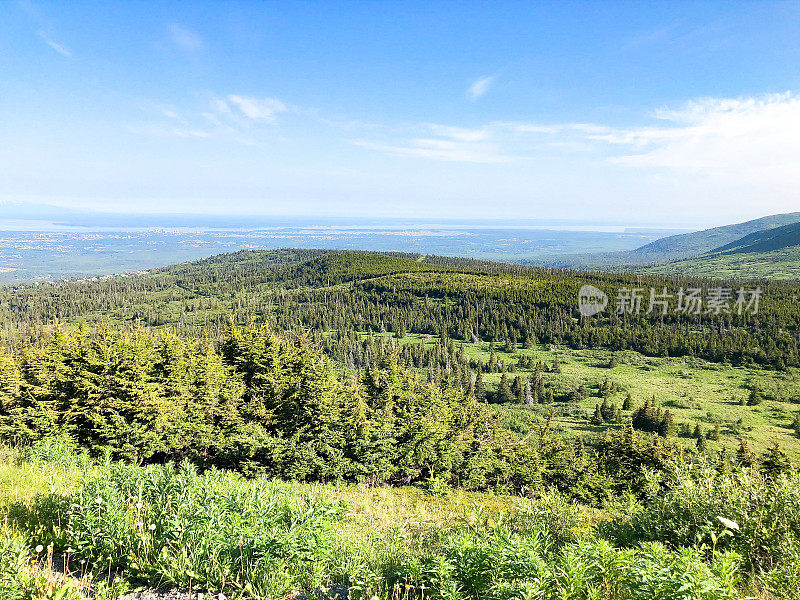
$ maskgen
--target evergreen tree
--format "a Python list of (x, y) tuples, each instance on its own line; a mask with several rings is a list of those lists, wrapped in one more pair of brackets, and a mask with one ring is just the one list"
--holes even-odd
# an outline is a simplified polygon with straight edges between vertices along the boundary
[(663, 437), (674, 437), (676, 433), (676, 428), (673, 416), (670, 410), (666, 410), (663, 415), (662, 420), (660, 424), (659, 430), (659, 434)]
[(769, 448), (764, 453), (761, 458), (760, 467), (761, 472), (770, 478), (775, 478), (782, 474), (789, 474), (792, 470), (792, 464), (785, 452), (784, 452), (776, 439)]
[(632, 398), (630, 393), (628, 393), (623, 401), (622, 410), (627, 411), (631, 411), (632, 409)]
[(508, 377), (506, 373), (503, 373), (497, 390), (496, 398), (497, 402), (504, 403), (509, 403), (514, 402), (515, 398), (508, 381)]
[(751, 467), (755, 465), (757, 461), (755, 454), (750, 449), (744, 437), (739, 439), (740, 444), (736, 454), (736, 459), (737, 463), (744, 466)]
[(602, 425), (604, 422), (601, 411), (600, 405), (596, 403), (594, 413), (590, 419), (590, 424), (597, 426)]
[(758, 405), (762, 402), (763, 398), (760, 390), (756, 386), (752, 386), (750, 390), (747, 401), (747, 406), (754, 406)]

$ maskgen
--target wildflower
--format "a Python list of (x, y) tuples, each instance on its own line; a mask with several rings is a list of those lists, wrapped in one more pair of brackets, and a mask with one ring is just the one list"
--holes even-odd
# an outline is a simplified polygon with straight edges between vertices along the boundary
[(73, 549), (70, 547), (69, 546), (66, 550), (67, 553), (69, 554), (73, 552)]
[(740, 529), (739, 525), (734, 521), (721, 516), (717, 516), (717, 519), (727, 528), (736, 531)]
[(143, 503), (142, 502), (138, 502), (136, 505), (137, 510), (138, 509), (142, 509), (143, 505)]
[(149, 526), (149, 530), (152, 531), (154, 531), (156, 529), (156, 525), (154, 524), (150, 524)]
[(96, 499), (96, 502), (99, 504), (101, 504), (103, 501), (102, 497), (100, 496), (99, 495)]
[(35, 547), (35, 551), (38, 553), (41, 553), (43, 550), (44, 549), (42, 545), (38, 545)]

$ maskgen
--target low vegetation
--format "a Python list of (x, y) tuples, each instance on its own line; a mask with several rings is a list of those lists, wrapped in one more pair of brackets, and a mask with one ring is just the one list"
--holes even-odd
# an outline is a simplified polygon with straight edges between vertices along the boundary
[[(42, 442), (26, 452), (5, 451), (1, 469), (3, 529), (0, 538), (3, 550), (0, 571), (3, 598), (74, 597), (92, 593), (109, 597), (135, 587), (182, 587), (247, 598), (280, 598), (303, 592), (331, 598), (347, 589), (350, 598), (504, 598), (735, 599), (747, 594), (789, 599), (798, 583), (796, 567), (800, 553), (800, 480), (795, 474), (769, 478), (745, 466), (724, 472), (711, 463), (683, 464), (647, 478), (649, 492), (641, 503), (609, 505), (604, 511), (573, 503), (552, 491), (530, 499), (489, 496), (455, 491), (434, 495), (412, 488), (380, 488), (284, 483), (260, 478), (250, 479), (215, 469), (200, 473), (189, 463), (142, 467), (104, 461), (94, 463), (56, 442)], [(71, 575), (63, 582), (41, 565), (58, 561)], [(41, 484), (30, 487), (31, 474)]]

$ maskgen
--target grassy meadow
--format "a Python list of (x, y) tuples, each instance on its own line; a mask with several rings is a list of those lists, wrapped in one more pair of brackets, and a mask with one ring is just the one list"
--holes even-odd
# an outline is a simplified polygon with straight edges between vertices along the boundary
[[(731, 452), (736, 450), (742, 437), (754, 451), (762, 451), (776, 441), (795, 458), (800, 457), (800, 439), (791, 427), (794, 415), (800, 412), (800, 370), (794, 368), (778, 371), (757, 366), (745, 367), (709, 362), (697, 357), (648, 357), (634, 351), (615, 352), (599, 349), (577, 350), (544, 346), (507, 352), (497, 343), (494, 354), (506, 365), (515, 365), (521, 356), (531, 356), (547, 367), (558, 361), (560, 372), (545, 373), (544, 377), (555, 389), (567, 392), (584, 385), (591, 395), (577, 402), (558, 402), (530, 407), (510, 404), (496, 405), (496, 409), (524, 416), (532, 411), (542, 415), (552, 414), (552, 424), (565, 430), (595, 435), (614, 425), (590, 425), (589, 419), (597, 403), (603, 403), (597, 388), (604, 380), (615, 383), (618, 390), (608, 400), (621, 407), (627, 393), (631, 395), (634, 409), (653, 397), (657, 405), (672, 412), (679, 429), (683, 423), (691, 434), (697, 424), (706, 433), (720, 425), (720, 440), (707, 442), (710, 450), (725, 448)], [(469, 356), (487, 363), (491, 350), (490, 343), (456, 342)], [(421, 340), (432, 347), (438, 342), (434, 337), (408, 334), (400, 343), (417, 343)], [(746, 405), (751, 385), (763, 392), (763, 402), (754, 406)], [(484, 382), (489, 390), (500, 384), (501, 372), (483, 374)], [(511, 379), (518, 375), (529, 376), (533, 369), (515, 367), (507, 376)], [(687, 445), (696, 443), (689, 435), (677, 438)], [(618, 364), (609, 369), (612, 354)]]
[[(0, 599), (112, 598), (131, 590), (180, 588), (242, 598), (509, 598), (552, 600), (648, 599), (690, 599), (791, 598), (793, 592), (781, 587), (798, 575), (785, 563), (798, 552), (797, 526), (800, 521), (800, 485), (796, 478), (767, 482), (751, 474), (737, 473), (710, 484), (705, 471), (675, 473), (672, 490), (653, 499), (649, 507), (636, 503), (593, 510), (549, 493), (534, 499), (452, 491), (435, 494), (421, 489), (288, 483), (213, 470), (201, 473), (189, 464), (140, 466), (91, 461), (58, 442), (46, 442), (21, 451), (5, 449), (0, 454)], [(777, 502), (787, 508), (778, 521), (774, 517)], [(723, 511), (731, 521), (716, 518)]]

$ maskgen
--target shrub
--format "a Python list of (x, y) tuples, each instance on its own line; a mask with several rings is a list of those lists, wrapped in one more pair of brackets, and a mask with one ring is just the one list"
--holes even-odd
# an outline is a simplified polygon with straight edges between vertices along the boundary
[[(152, 585), (166, 584), (181, 587), (245, 592), (253, 598), (277, 597), (298, 589), (312, 589), (320, 585), (332, 558), (328, 553), (332, 524), (342, 515), (341, 506), (290, 493), (285, 485), (262, 480), (248, 482), (235, 475), (214, 470), (201, 475), (187, 462), (176, 469), (172, 465), (141, 467), (107, 464), (97, 476), (89, 477), (53, 518), (52, 523), (63, 523), (61, 530), (52, 533), (52, 540), (62, 549), (70, 547), (75, 560), (84, 559), (97, 571), (121, 568), (129, 578)], [(49, 511), (57, 499), (39, 496), (34, 510)]]
[[(746, 567), (763, 574), (776, 567), (791, 564), (800, 558), (800, 478), (784, 476), (769, 478), (750, 468), (739, 468), (727, 473), (721, 473), (707, 464), (682, 464), (675, 466), (671, 474), (649, 474), (646, 508), (630, 517), (623, 517), (603, 527), (604, 532), (620, 544), (633, 545), (643, 540), (658, 540), (674, 548), (695, 546), (709, 551), (724, 549), (734, 550), (744, 557)], [(736, 525), (725, 525), (726, 519)]]

